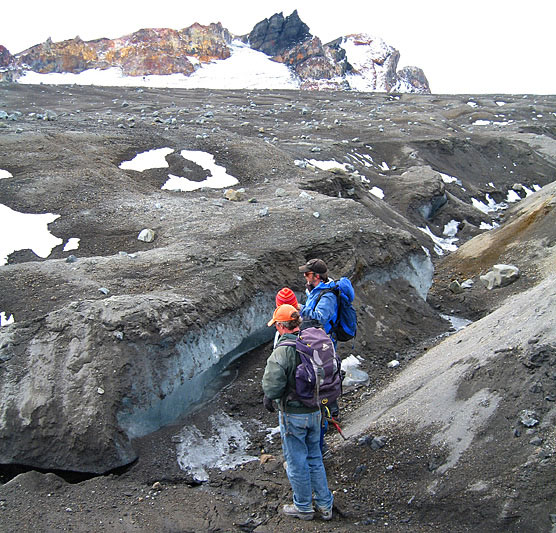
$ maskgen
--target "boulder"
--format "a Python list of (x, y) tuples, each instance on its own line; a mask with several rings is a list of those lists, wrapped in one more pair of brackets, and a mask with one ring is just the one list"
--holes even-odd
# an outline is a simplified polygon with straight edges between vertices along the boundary
[(493, 266), (492, 270), (481, 276), (480, 278), (486, 288), (490, 290), (508, 285), (514, 282), (519, 277), (520, 273), (519, 269), (515, 266), (511, 265), (498, 264)]

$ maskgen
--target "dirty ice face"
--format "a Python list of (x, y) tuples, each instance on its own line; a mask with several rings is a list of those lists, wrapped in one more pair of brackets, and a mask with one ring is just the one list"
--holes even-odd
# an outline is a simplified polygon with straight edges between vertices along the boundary
[(248, 454), (246, 450), (250, 444), (247, 433), (239, 420), (233, 419), (226, 414), (222, 412), (208, 417), (211, 428), (208, 432), (211, 436), (206, 436), (194, 425), (186, 425), (173, 439), (176, 444), (177, 458), (180, 468), (191, 473), (196, 481), (206, 481), (210, 478), (206, 468), (216, 468), (222, 470), (233, 469), (235, 466), (259, 459)]

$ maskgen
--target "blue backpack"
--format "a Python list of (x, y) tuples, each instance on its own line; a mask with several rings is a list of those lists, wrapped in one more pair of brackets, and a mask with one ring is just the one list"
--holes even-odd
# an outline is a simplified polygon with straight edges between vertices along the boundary
[(352, 304), (354, 297), (354, 290), (351, 281), (346, 277), (341, 277), (334, 287), (322, 290), (317, 299), (315, 305), (317, 305), (324, 293), (328, 292), (332, 292), (337, 296), (338, 307), (337, 318), (330, 331), (338, 341), (347, 341), (352, 339), (356, 336), (357, 328), (357, 314)]
[(295, 380), (296, 388), (294, 397), (309, 407), (325, 406), (336, 400), (342, 394), (341, 375), (341, 361), (335, 350), (333, 342), (323, 329), (311, 327), (301, 331), (295, 342), (291, 341), (282, 342), (279, 346), (295, 346), (300, 362), (296, 369)]

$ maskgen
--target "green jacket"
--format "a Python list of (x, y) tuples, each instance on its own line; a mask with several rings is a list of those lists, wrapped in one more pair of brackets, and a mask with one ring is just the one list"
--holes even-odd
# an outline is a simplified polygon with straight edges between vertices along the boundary
[(269, 398), (278, 402), (280, 409), (290, 413), (307, 413), (316, 411), (319, 407), (309, 407), (297, 400), (287, 397), (290, 393), (295, 391), (295, 373), (297, 367), (301, 362), (294, 346), (280, 346), (280, 343), (286, 340), (291, 340), (295, 341), (297, 337), (297, 333), (287, 333), (279, 337), (277, 345), (268, 359), (266, 365), (262, 381), (262, 386), (264, 394)]

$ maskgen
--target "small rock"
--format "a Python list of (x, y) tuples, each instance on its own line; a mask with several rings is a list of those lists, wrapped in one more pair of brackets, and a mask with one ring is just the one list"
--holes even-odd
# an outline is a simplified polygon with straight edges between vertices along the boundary
[(542, 383), (537, 382), (533, 384), (530, 389), (530, 392), (535, 393), (539, 393), (543, 392), (543, 390)]
[(268, 207), (263, 207), (265, 208), (260, 209), (258, 213), (259, 215), (259, 216), (263, 217), (268, 215), (269, 211)]
[(65, 261), (68, 263), (73, 263), (77, 261), (77, 260), (76, 256), (73, 255), (69, 255), (66, 259)]
[(245, 196), (243, 192), (239, 190), (229, 189), (225, 191), (224, 195), (226, 199), (230, 201), (239, 202), (243, 200)]
[(274, 459), (274, 456), (270, 454), (261, 454), (260, 459), (260, 464), (264, 464)]
[(451, 281), (448, 288), (452, 293), (457, 294), (464, 292), (464, 290), (460, 284), (458, 280), (454, 280), (452, 281)]
[(110, 291), (108, 291), (110, 290), (104, 287), (102, 287), (98, 289), (98, 291), (105, 295), (108, 295)]
[(103, 395), (105, 392), (103, 388), (99, 387), (97, 388), (97, 392), (99, 395)]
[(162, 488), (163, 488), (161, 483), (157, 481), (152, 485), (152, 489), (155, 490), (162, 490)]
[(535, 437), (529, 441), (530, 444), (536, 446), (541, 446), (543, 442), (543, 439), (537, 436), (538, 437)]
[(532, 411), (528, 410), (523, 410), (520, 414), (520, 423), (527, 427), (532, 427), (538, 424), (539, 422), (536, 418), (536, 413)]
[(285, 189), (281, 188), (277, 188), (275, 192), (275, 196), (280, 197), (286, 197), (288, 193), (287, 192)]
[(311, 214), (316, 218), (320, 218), (320, 213), (316, 211)]
[(138, 240), (149, 243), (155, 240), (155, 232), (151, 229), (146, 228), (141, 231), (138, 236)]
[(357, 480), (358, 479), (366, 472), (368, 468), (367, 465), (363, 464), (357, 466), (354, 473), (353, 478)]
[(387, 441), (387, 437), (385, 436), (380, 436), (372, 439), (370, 445), (373, 450), (377, 450), (382, 448), (386, 445)]
[(399, 366), (400, 364), (401, 363), (397, 360), (391, 360), (387, 365), (388, 368), (394, 368)]

